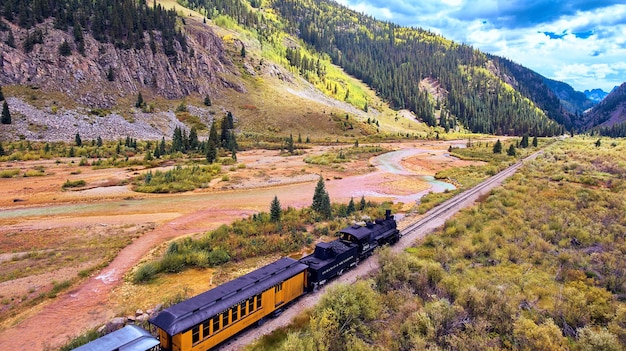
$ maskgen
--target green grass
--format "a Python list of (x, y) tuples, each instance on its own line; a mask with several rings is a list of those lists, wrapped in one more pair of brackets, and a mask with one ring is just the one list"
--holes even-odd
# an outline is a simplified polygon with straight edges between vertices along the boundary
[(66, 181), (62, 186), (63, 189), (72, 188), (76, 188), (83, 187), (86, 185), (86, 181), (84, 180), (76, 180), (70, 181), (72, 180), (66, 180)]
[(208, 186), (209, 182), (221, 173), (221, 165), (212, 165), (206, 166), (194, 165), (188, 167), (176, 166), (172, 169), (165, 171), (158, 171), (154, 172), (150, 171), (144, 175), (140, 176), (135, 183), (134, 191), (149, 193), (172, 193), (188, 191)]
[(626, 345), (626, 264), (623, 258), (626, 247), (626, 194), (625, 190), (626, 149), (620, 145), (596, 148), (591, 141), (576, 138), (548, 146), (543, 156), (529, 162), (501, 187), (493, 191), (473, 207), (465, 209), (412, 248), (400, 254), (383, 249), (379, 254), (380, 268), (374, 276), (371, 287), (344, 286), (348, 296), (355, 294), (378, 301), (381, 309), (374, 319), (358, 314), (367, 307), (351, 308), (358, 303), (334, 291), (322, 297), (331, 303), (320, 304), (313, 309), (308, 325), (287, 334), (277, 334), (272, 347), (277, 350), (293, 350), (295, 345), (320, 345), (323, 350), (328, 340), (332, 340), (333, 350), (373, 349), (536, 350), (623, 350)]
[(20, 170), (18, 169), (6, 169), (0, 171), (0, 178), (12, 178), (17, 176), (18, 174), (19, 176)]

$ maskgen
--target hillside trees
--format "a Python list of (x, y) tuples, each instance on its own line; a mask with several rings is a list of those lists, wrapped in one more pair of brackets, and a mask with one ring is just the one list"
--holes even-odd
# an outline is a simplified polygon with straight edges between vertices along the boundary
[(391, 23), (380, 22), (368, 16), (358, 14), (328, 1), (279, 0), (273, 5), (289, 23), (289, 30), (321, 52), (328, 54), (336, 64), (371, 86), (395, 108), (407, 108), (415, 112), (423, 121), (432, 126), (436, 123), (433, 114), (433, 106), (427, 93), (419, 88), (418, 82), (427, 77), (435, 77), (449, 94), (445, 104), (451, 113), (473, 132), (551, 135), (561, 132), (561, 126), (548, 118), (518, 92), (505, 85), (500, 79), (486, 70), (477, 68), (486, 64), (488, 57), (468, 46), (451, 43), (442, 38), (426, 31), (399, 27)]
[[(14, 23), (24, 28), (29, 29), (49, 18), (54, 18), (54, 28), (67, 31), (72, 26), (72, 31), (79, 53), (84, 54), (84, 45), (83, 30), (89, 30), (95, 39), (103, 43), (109, 42), (120, 48), (126, 49), (135, 48), (140, 49), (145, 45), (144, 36), (145, 31), (158, 31), (162, 33), (164, 49), (167, 55), (172, 57), (175, 53), (173, 42), (177, 41), (186, 53), (187, 48), (185, 36), (177, 25), (177, 13), (173, 10), (165, 10), (159, 3), (149, 7), (146, 0), (119, 0), (85, 1), (63, 0), (54, 1), (42, 0), (0, 0), (0, 13), (6, 20)], [(26, 41), (25, 51), (30, 52), (34, 43), (43, 43), (39, 36), (29, 36)]]
[(0, 120), (1, 124), (11, 124), (12, 122), (12, 120), (10, 112), (9, 107), (6, 101), (4, 101), (3, 104), (2, 112)]

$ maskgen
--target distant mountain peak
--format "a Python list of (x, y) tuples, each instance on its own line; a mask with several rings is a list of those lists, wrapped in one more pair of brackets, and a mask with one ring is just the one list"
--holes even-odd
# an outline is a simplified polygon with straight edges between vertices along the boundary
[[(589, 90), (585, 90), (584, 93), (587, 97), (589, 99), (597, 103), (601, 102), (609, 93), (606, 92), (601, 89), (597, 88), (595, 89)], [(612, 89), (615, 90), (615, 89), (616, 88)]]

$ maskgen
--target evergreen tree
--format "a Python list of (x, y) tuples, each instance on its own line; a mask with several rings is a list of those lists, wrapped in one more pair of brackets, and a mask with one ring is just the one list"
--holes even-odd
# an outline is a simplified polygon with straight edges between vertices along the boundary
[(522, 138), (519, 146), (522, 148), (527, 148), (529, 145), (529, 138), (527, 134), (524, 134)]
[(532, 145), (533, 147), (537, 147), (538, 145), (538, 141), (537, 136), (534, 136), (532, 140)]
[(112, 66), (109, 66), (107, 76), (107, 80), (112, 82), (113, 81), (115, 80), (114, 71)]
[(211, 106), (212, 104), (212, 102), (209, 96), (207, 94), (204, 99), (204, 105), (207, 106)]
[(347, 211), (346, 211), (348, 215), (354, 213), (356, 210), (354, 200), (352, 196), (351, 199), (347, 207)]
[(245, 58), (246, 56), (246, 52), (245, 45), (242, 45), (241, 52), (241, 54), (240, 52), (242, 58)]
[(76, 133), (75, 138), (75, 145), (80, 147), (81, 145), (82, 147), (82, 141), (80, 136), (79, 133)]
[(138, 95), (137, 100), (135, 106), (137, 108), (143, 108), (145, 105), (144, 99), (143, 98), (141, 92), (139, 92)]
[(285, 140), (287, 146), (287, 150), (290, 154), (294, 154), (294, 146), (293, 137), (291, 133), (290, 136), (287, 138)]
[(97, 138), (96, 144), (99, 148), (100, 147), (103, 145), (103, 141), (101, 137), (99, 135)]
[(196, 126), (192, 127), (189, 133), (189, 137), (188, 138), (189, 142), (188, 142), (190, 150), (192, 150), (194, 151), (198, 149), (199, 143), (196, 127), (194, 127)]
[(5, 151), (3, 147), (1, 141), (0, 143), (0, 156), (5, 156)]
[(602, 146), (601, 145), (601, 140), (599, 139), (595, 142), (595, 146), (598, 147)]
[(321, 214), (325, 218), (331, 218), (331, 209), (329, 196), (325, 189), (324, 179), (320, 176), (314, 192), (312, 207), (313, 210)]
[(174, 133), (172, 139), (172, 152), (183, 152), (184, 150), (184, 145), (183, 134), (181, 128), (177, 126), (174, 131)]
[(3, 104), (1, 119), (1, 123), (4, 124), (11, 124), (12, 122), (11, 113), (10, 115), (9, 107), (6, 101), (4, 101)]
[(298, 140), (297, 141), (298, 143), (302, 143), (302, 138), (300, 132), (298, 135)]
[(158, 159), (159, 158), (161, 157), (160, 148), (157, 144), (157, 148), (156, 146), (155, 149), (153, 153), (153, 157)]
[(217, 146), (219, 143), (217, 132), (217, 124), (215, 120), (216, 119), (214, 119), (211, 125), (210, 131), (209, 132), (208, 143), (212, 143), (214, 147), (218, 147)]
[(516, 150), (513, 144), (512, 143), (507, 151), (507, 155), (510, 156), (516, 156)]
[(10, 47), (13, 48), (17, 47), (15, 45), (15, 41), (14, 36), (12, 30), (9, 30), (8, 38), (7, 39), (5, 43)]
[(209, 141), (208, 144), (207, 148), (206, 157), (207, 162), (211, 163), (215, 162), (215, 161), (217, 157), (217, 148), (213, 142)]
[(166, 144), (164, 138), (163, 136), (160, 144), (159, 147), (159, 154), (161, 155), (165, 155), (166, 153)]
[(62, 44), (59, 47), (59, 54), (66, 57), (67, 56), (71, 55), (71, 48), (69, 44), (65, 39)]
[(496, 143), (494, 145), (493, 149), (493, 153), (497, 153), (498, 154), (502, 153), (502, 144), (499, 139), (498, 139)]
[(271, 221), (276, 222), (280, 222), (282, 214), (282, 211), (280, 203), (277, 197), (278, 196), (275, 196), (271, 204), (270, 211), (270, 217)]
[(367, 203), (363, 195), (361, 199), (360, 198), (360, 202), (359, 209), (361, 210), (363, 210), (367, 207)]
[(0, 101), (4, 101), (5, 100), (2, 90), (2, 86), (0, 86)]
[(71, 147), (70, 148), (68, 156), (71, 157), (75, 157), (75, 150), (73, 146)]

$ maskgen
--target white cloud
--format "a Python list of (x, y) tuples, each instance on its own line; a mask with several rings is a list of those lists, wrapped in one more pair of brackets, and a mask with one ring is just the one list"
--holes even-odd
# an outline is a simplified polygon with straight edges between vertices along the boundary
[[(390, 20), (402, 25), (424, 28), (458, 42), (463, 42), (490, 53), (508, 58), (534, 70), (549, 78), (565, 81), (578, 90), (601, 88), (607, 91), (626, 80), (626, 69), (622, 68), (626, 55), (626, 4), (614, 4), (618, 0), (606, 0), (602, 3), (584, 2), (584, 6), (595, 5), (595, 9), (584, 11), (571, 11), (571, 5), (576, 6), (576, 1), (562, 3), (551, 0), (540, 1), (456, 0), (423, 1), (419, 0), (359, 0), (354, 4), (350, 4), (350, 0), (340, 0), (340, 3), (383, 20)], [(552, 39), (543, 32), (555, 33), (559, 35), (566, 34), (560, 39)]]

